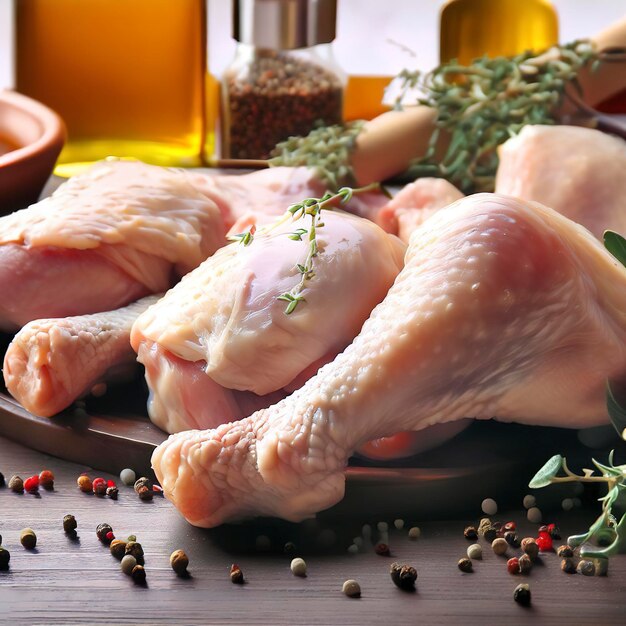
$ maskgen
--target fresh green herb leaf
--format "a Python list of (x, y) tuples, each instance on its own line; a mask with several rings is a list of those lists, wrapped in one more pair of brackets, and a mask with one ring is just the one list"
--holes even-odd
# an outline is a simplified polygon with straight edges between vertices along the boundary
[(551, 479), (559, 472), (563, 465), (564, 459), (561, 455), (557, 454), (550, 458), (542, 468), (540, 469), (529, 483), (529, 488), (540, 488), (545, 487), (551, 484)]
[(623, 265), (626, 266), (626, 239), (614, 231), (606, 230), (603, 236), (603, 240), (605, 248)]

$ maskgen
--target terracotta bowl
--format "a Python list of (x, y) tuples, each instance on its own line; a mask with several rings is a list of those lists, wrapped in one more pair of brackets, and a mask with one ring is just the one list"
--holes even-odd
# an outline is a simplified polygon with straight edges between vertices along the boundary
[(30, 98), (11, 91), (0, 91), (0, 216), (21, 208), (37, 200), (45, 183), (51, 174), (58, 156), (64, 144), (66, 133), (64, 124), (61, 118), (49, 108)]

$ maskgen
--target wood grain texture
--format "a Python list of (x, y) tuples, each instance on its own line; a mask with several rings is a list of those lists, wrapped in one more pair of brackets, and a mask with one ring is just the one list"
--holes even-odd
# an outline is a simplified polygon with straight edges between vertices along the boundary
[[(349, 555), (345, 548), (367, 520), (368, 503), (363, 501), (361, 518), (349, 520), (332, 511), (300, 525), (263, 521), (207, 531), (187, 525), (168, 502), (158, 497), (151, 503), (141, 503), (130, 487), (120, 486), (119, 501), (79, 493), (75, 485), (77, 475), (88, 468), (48, 457), (0, 438), (0, 470), (7, 476), (18, 472), (23, 478), (47, 467), (57, 476), (55, 492), (41, 492), (40, 496), (14, 494), (6, 488), (0, 489), (0, 533), (11, 554), (11, 570), (0, 573), (0, 616), (2, 623), (21, 624), (281, 624), (474, 624), (623, 624), (626, 607), (626, 555), (612, 559), (607, 579), (562, 574), (556, 554), (545, 555), (527, 577), (512, 577), (505, 572), (505, 558), (497, 557), (484, 545), (485, 559), (475, 564), (474, 574), (461, 574), (455, 564), (469, 545), (461, 533), (465, 524), (479, 517), (479, 502), (466, 518), (443, 522), (426, 522), (406, 516), (407, 525), (418, 523), (422, 529), (422, 539), (410, 542), (405, 531), (390, 530), (391, 558), (377, 556), (369, 546), (362, 554)], [(119, 538), (135, 533), (146, 551), (147, 587), (138, 587), (119, 570), (119, 564), (96, 538), (95, 529), (99, 522), (110, 522)], [(391, 582), (387, 571), (393, 559), (413, 564), (418, 570), (418, 592), (410, 594), (399, 591)], [(282, 553), (283, 544), (293, 540), (308, 563), (308, 578), (296, 578), (289, 572), (289, 557)], [(178, 579), (167, 565), (170, 552), (181, 547), (190, 556), (190, 579)], [(557, 516), (565, 534), (583, 529), (594, 515), (588, 510)], [(526, 610), (512, 602), (513, 588), (522, 581), (531, 583), (533, 606)], [(38, 547), (31, 553), (19, 545), (19, 529), (32, 526), (38, 536)], [(341, 585), (347, 577), (359, 580), (363, 593), (361, 600), (348, 599), (341, 594)], [(79, 523), (77, 542), (64, 535), (61, 521), (65, 513), (74, 513)], [(242, 567), (248, 583), (241, 587), (231, 584), (227, 572), (234, 561)], [(266, 553), (254, 548), (260, 533), (269, 536), (273, 547)], [(514, 510), (497, 518), (523, 520), (522, 510)], [(537, 531), (524, 520), (521, 524), (523, 536)]]

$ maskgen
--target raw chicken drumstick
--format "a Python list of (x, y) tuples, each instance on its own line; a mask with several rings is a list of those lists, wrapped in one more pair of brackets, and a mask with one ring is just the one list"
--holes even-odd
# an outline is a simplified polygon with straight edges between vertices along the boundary
[(459, 201), (427, 220), (412, 236), (404, 268), (383, 302), (377, 306), (353, 343), (300, 389), (276, 405), (214, 430), (185, 432), (172, 436), (156, 449), (151, 462), (165, 493), (192, 524), (211, 527), (242, 516), (273, 515), (298, 521), (338, 502), (344, 495), (344, 469), (351, 452), (369, 439), (467, 417), (577, 427), (606, 422), (605, 381), (626, 373), (626, 271), (588, 231), (544, 206), (493, 194), (480, 194)]
[(54, 415), (91, 390), (95, 384), (122, 376), (135, 365), (135, 354), (130, 345), (130, 331), (133, 323), (140, 314), (157, 301), (160, 295), (149, 296), (118, 310), (74, 317), (36, 320), (26, 325), (14, 338), (8, 348), (4, 358), (3, 373), (7, 389), (27, 410), (36, 415), (47, 417)]

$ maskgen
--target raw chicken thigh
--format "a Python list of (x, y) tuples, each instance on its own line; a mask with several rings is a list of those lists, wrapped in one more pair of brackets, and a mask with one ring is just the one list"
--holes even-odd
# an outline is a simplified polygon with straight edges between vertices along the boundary
[(97, 384), (123, 375), (134, 367), (135, 355), (130, 344), (130, 330), (136, 318), (160, 297), (155, 295), (146, 297), (121, 309), (82, 316), (52, 319), (42, 319), (31, 322), (19, 331), (6, 351), (3, 368), (3, 375), (7, 389), (27, 410), (36, 415), (49, 417), (61, 411)]
[(50, 197), (28, 208), (0, 219), (0, 293), (5, 294), (0, 305), (0, 330), (12, 330), (34, 319), (45, 317), (59, 317), (114, 309), (147, 294), (165, 291), (172, 283), (175, 275), (184, 275), (225, 243), (226, 228), (217, 205), (201, 193), (180, 173), (138, 162), (110, 161), (97, 164), (84, 173), (69, 180)]
[[(232, 391), (262, 395), (297, 388), (323, 364), (330, 360), (354, 338), (376, 304), (383, 299), (403, 264), (404, 245), (371, 222), (342, 212), (326, 211), (317, 238), (320, 253), (314, 259), (314, 277), (307, 281), (303, 294), (305, 300), (289, 315), (285, 314), (286, 303), (277, 299), (282, 293), (291, 291), (301, 279), (297, 265), (305, 262), (309, 246), (307, 238), (297, 241), (288, 236), (298, 228), (308, 225), (308, 219), (285, 223), (266, 232), (258, 231), (250, 245), (233, 244), (220, 250), (184, 279), (138, 319), (132, 329), (132, 343), (146, 369), (147, 380), (152, 391), (149, 412), (153, 421), (170, 433), (195, 426), (208, 427), (246, 415)], [(264, 399), (266, 407), (272, 399)]]
[(589, 229), (596, 237), (601, 238), (605, 229), (610, 229), (626, 234), (626, 144), (624, 140), (593, 129), (569, 126), (537, 126), (525, 126), (520, 134), (504, 143), (499, 150), (500, 163), (497, 171), (496, 192), (542, 203)]
[(240, 421), (204, 431), (190, 431), (171, 436), (153, 455), (153, 467), (165, 493), (193, 525), (208, 526), (249, 515), (274, 515), (298, 521), (341, 500), (344, 492), (344, 469), (350, 453), (369, 439), (467, 417), (578, 427), (606, 422), (605, 381), (626, 374), (626, 271), (588, 231), (547, 207), (494, 194), (478, 194), (457, 202), (428, 219), (412, 236), (404, 267), (384, 301), (376, 307), (353, 343), (300, 389), (277, 404)]

